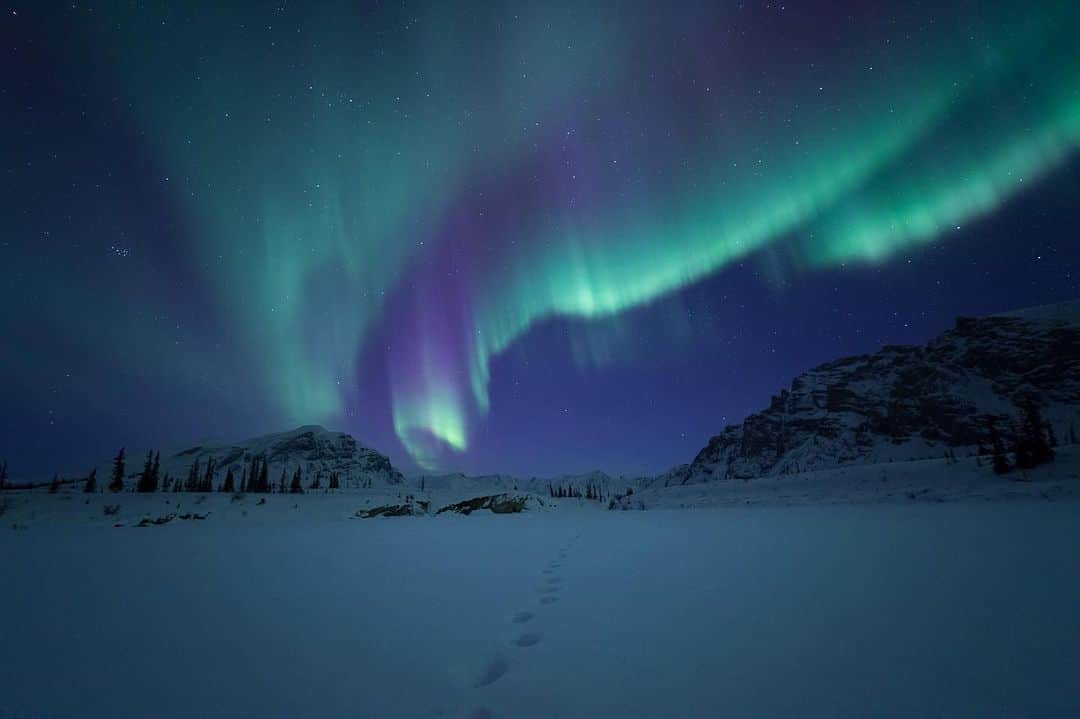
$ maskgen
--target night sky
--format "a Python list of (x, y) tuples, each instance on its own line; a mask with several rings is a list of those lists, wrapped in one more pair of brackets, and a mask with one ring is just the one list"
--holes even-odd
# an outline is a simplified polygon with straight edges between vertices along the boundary
[(0, 450), (15, 476), (78, 470), (126, 445), (176, 447), (201, 438), (235, 439), (312, 423), (350, 432), (408, 471), (510, 472), (527, 476), (576, 471), (655, 472), (689, 460), (710, 436), (765, 404), (799, 372), (821, 362), (889, 344), (923, 342), (952, 324), (956, 316), (1080, 298), (1080, 7), (1072, 0), (567, 3), (61, 2), (8, 2), (0, 19), (0, 209)]

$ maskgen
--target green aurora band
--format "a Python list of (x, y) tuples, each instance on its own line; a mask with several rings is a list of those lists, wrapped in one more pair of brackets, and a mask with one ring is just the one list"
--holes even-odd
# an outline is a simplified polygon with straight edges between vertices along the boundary
[[(866, 102), (877, 106), (839, 132), (805, 133), (810, 149), (772, 158), (768, 175), (736, 172), (740, 165), (751, 166), (751, 158), (733, 162), (709, 184), (710, 192), (687, 193), (656, 214), (630, 210), (594, 229), (565, 226), (548, 229), (542, 240), (523, 243), (538, 250), (521, 256), (508, 276), (481, 289), (469, 359), (472, 408), (458, 389), (424, 382), (422, 393), (397, 397), (394, 405), (395, 431), (420, 465), (434, 468), (437, 459), (424, 435), (432, 435), (454, 451), (466, 450), (469, 417), (489, 412), (490, 362), (536, 323), (554, 316), (600, 319), (615, 316), (684, 287), (795, 233), (794, 261), (807, 268), (885, 261), (900, 251), (928, 241), (988, 213), (1066, 160), (1080, 143), (1080, 57), (1061, 14), (1049, 12), (1021, 24), (1006, 56), (990, 54), (958, 63), (916, 89), (891, 87), (889, 98), (867, 96)], [(819, 118), (804, 118), (803, 127), (824, 127)], [(1022, 101), (1005, 103), (1014, 94)]]
[[(102, 35), (122, 78), (103, 78), (132, 108), (176, 201), (192, 216), (207, 284), (251, 359), (249, 366), (285, 421), (335, 421), (357, 387), (355, 366), (373, 326), (428, 251), (423, 244), (476, 178), (512, 179), (532, 160), (554, 152), (555, 141), (535, 129), (572, 115), (588, 118), (633, 92), (639, 35), (654, 16), (571, 4), (514, 5), (474, 12), (443, 5), (424, 8), (418, 24), (403, 10), (384, 10), (375, 19), (344, 2), (325, 3), (298, 22), (248, 25), (243, 13), (212, 7), (161, 24), (158, 17), (118, 2), (100, 11)], [(436, 466), (444, 449), (466, 451), (470, 426), (490, 411), (491, 361), (538, 323), (554, 317), (606, 319), (645, 305), (769, 248), (803, 271), (854, 263), (880, 263), (985, 215), (1068, 159), (1080, 143), (1080, 11), (1071, 3), (1038, 0), (1019, 7), (1013, 2), (981, 3), (976, 20), (938, 25), (910, 46), (879, 53), (877, 65), (848, 66), (823, 88), (803, 82), (773, 88), (784, 110), (750, 120), (735, 115), (745, 96), (731, 92), (728, 119), (701, 116), (688, 134), (669, 123), (662, 89), (640, 101), (646, 131), (695, 156), (692, 168), (659, 151), (646, 158), (652, 174), (615, 201), (568, 213), (560, 205), (522, 219), (518, 233), (500, 238), (498, 270), (468, 279), (461, 334), (450, 348), (438, 337), (416, 337), (416, 357), (390, 382), (394, 430), (420, 465)], [(408, 26), (407, 41), (384, 41), (381, 25)], [(206, 37), (205, 26), (229, 28), (222, 36)], [(839, 98), (823, 104), (823, 91)]]

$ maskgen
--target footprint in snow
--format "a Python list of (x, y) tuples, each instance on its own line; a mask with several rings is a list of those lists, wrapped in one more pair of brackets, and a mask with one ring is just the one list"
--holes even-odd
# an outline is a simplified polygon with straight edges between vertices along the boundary
[(474, 688), (479, 688), (488, 686), (499, 680), (509, 670), (509, 664), (505, 658), (501, 657), (495, 657), (487, 666), (473, 684)]
[(562, 589), (557, 584), (552, 586), (544, 586), (537, 589), (537, 593), (545, 595), (553, 594), (558, 592)]
[(479, 707), (469, 714), (468, 719), (493, 719), (494, 716), (490, 709), (483, 707)]
[(546, 583), (549, 585), (558, 585), (562, 583), (562, 578), (558, 576), (555, 576), (547, 578)]
[(554, 603), (558, 601), (559, 597), (552, 595), (545, 595), (540, 598), (540, 603), (544, 605), (549, 605)]
[(542, 638), (541, 633), (531, 632), (529, 633), (525, 633), (521, 635), (513, 641), (513, 644), (519, 647), (530, 647), (534, 646), (540, 642)]
[(534, 613), (527, 611), (520, 611), (513, 616), (512, 622), (515, 624), (521, 624), (526, 623), (530, 621), (534, 618)]

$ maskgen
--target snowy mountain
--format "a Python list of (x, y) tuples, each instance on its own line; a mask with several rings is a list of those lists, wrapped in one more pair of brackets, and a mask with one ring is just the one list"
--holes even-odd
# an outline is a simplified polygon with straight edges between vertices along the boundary
[[(307, 425), (290, 431), (261, 436), (233, 443), (197, 445), (161, 455), (161, 472), (183, 480), (196, 460), (203, 469), (213, 457), (219, 481), (231, 467), (238, 481), (244, 469), (256, 458), (268, 462), (270, 480), (276, 483), (283, 470), (290, 475), (300, 465), (306, 483), (320, 471), (325, 482), (331, 472), (339, 472), (343, 486), (380, 485), (400, 485), (404, 479), (401, 473), (393, 467), (386, 456), (361, 444), (349, 434), (330, 431), (318, 425)], [(140, 471), (146, 454), (128, 455), (127, 462), (128, 477), (132, 477)], [(111, 465), (102, 465), (98, 471), (99, 478), (109, 476)]]
[(652, 486), (685, 485), (717, 480), (793, 474), (850, 464), (866, 464), (968, 454), (990, 445), (990, 424), (1007, 436), (1019, 420), (1018, 402), (1033, 398), (1059, 438), (1073, 443), (1080, 428), (1080, 301), (979, 318), (958, 318), (955, 326), (923, 346), (887, 346), (875, 354), (850, 357), (826, 363), (796, 377), (789, 388), (772, 397), (769, 407), (725, 428), (690, 462), (652, 480)]

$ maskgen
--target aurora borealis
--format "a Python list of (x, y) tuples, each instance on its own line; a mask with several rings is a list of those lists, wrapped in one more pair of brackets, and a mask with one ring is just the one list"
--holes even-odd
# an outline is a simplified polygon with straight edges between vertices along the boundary
[(583, 3), (249, 3), (77, 3), (70, 7), (18, 2), (3, 19), (9, 65), (24, 70), (3, 81), (7, 227), (0, 252), (7, 276), (0, 327), (11, 342), (3, 360), (8, 436), (42, 436), (14, 454), (28, 464), (36, 451), (63, 452), (45, 427), (86, 437), (69, 455), (73, 461), (144, 433), (184, 440), (211, 434), (237, 437), (315, 421), (354, 433), (401, 464), (424, 468), (530, 472), (583, 470), (606, 462), (618, 471), (654, 470), (680, 462), (727, 422), (760, 406), (795, 373), (816, 362), (890, 342), (922, 340), (960, 315), (1077, 297), (1077, 149), (1080, 144), (1080, 11), (1073, 2)]

